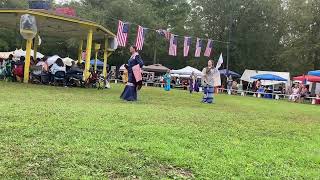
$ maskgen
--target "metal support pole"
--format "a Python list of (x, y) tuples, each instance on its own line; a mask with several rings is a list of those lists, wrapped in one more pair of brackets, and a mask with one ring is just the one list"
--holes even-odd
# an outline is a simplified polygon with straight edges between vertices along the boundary
[(98, 56), (98, 52), (96, 49), (95, 54), (95, 58), (94, 67), (94, 71), (97, 71), (97, 64)]
[(106, 37), (104, 44), (104, 60), (103, 71), (103, 75), (106, 79), (107, 75), (107, 69), (108, 55), (108, 49), (107, 51), (108, 47), (108, 40)]
[(90, 74), (89, 69), (90, 71), (90, 62), (92, 47), (93, 31), (94, 30), (90, 29), (87, 36), (87, 40), (86, 53), (86, 60), (85, 65), (84, 76), (84, 80), (87, 80), (89, 78)]
[(157, 39), (158, 36), (156, 35), (154, 43), (154, 51), (153, 64), (156, 64), (157, 62), (157, 49), (156, 45)]
[(26, 43), (26, 53), (24, 71), (24, 83), (28, 83), (29, 79), (29, 75), (30, 63), (31, 50), (32, 44), (32, 39), (28, 39)]
[(82, 56), (83, 44), (83, 40), (80, 40), (80, 43), (78, 51), (78, 62), (81, 63), (82, 63)]

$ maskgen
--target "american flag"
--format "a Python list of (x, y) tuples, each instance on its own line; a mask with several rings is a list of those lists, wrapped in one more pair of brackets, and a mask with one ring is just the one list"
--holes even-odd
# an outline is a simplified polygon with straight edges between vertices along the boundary
[(176, 35), (172, 34), (171, 33), (170, 44), (169, 51), (169, 55), (173, 56), (177, 56), (177, 46), (178, 40)]
[(187, 57), (189, 53), (189, 51), (191, 44), (192, 38), (190, 37), (184, 37), (184, 57)]
[(121, 47), (125, 47), (127, 42), (128, 35), (129, 29), (129, 24), (127, 23), (125, 23), (119, 20), (118, 27), (117, 37), (118, 45)]
[(196, 49), (195, 53), (195, 57), (200, 57), (201, 55), (202, 44), (202, 40), (199, 38), (197, 38)]
[(169, 31), (161, 29), (157, 30), (158, 34), (164, 37), (168, 40), (170, 40), (171, 36), (171, 33)]
[(209, 57), (211, 56), (211, 52), (213, 47), (213, 41), (210, 39), (208, 39), (208, 41), (207, 46), (205, 51), (204, 56)]
[(142, 50), (143, 48), (145, 36), (147, 29), (141, 26), (138, 26), (138, 30), (137, 34), (136, 43), (137, 50)]

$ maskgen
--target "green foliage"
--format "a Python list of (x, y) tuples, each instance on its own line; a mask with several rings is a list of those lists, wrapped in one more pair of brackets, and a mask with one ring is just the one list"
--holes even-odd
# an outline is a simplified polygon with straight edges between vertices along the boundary
[(315, 179), (319, 178), (320, 162), (320, 123), (319, 118), (320, 108), (315, 106), (245, 97), (218, 95), (216, 99), (218, 104), (212, 105), (200, 104), (201, 94), (190, 94), (186, 91), (176, 91), (167, 92), (159, 88), (143, 88), (139, 95), (139, 101), (135, 103), (127, 103), (120, 100), (119, 95), (124, 87), (113, 84), (111, 90), (99, 91), (95, 89), (61, 88), (0, 82), (0, 154), (0, 179), (187, 179)]
[[(138, 0), (134, 1), (122, 0), (83, 0), (79, 1), (72, 1), (68, 4), (60, 5), (55, 4), (54, 7), (67, 6), (74, 7), (77, 11), (78, 16), (95, 21), (107, 27), (116, 33), (118, 19), (133, 23), (130, 28), (129, 44), (135, 44), (137, 24), (150, 28), (142, 54), (146, 64), (160, 63), (172, 68), (180, 68), (187, 65), (191, 65), (200, 68), (206, 65), (207, 57), (194, 58), (195, 37), (193, 42), (189, 57), (185, 58), (182, 56), (183, 50), (183, 35), (204, 38), (211, 38), (222, 41), (230, 41), (230, 69), (240, 73), (245, 69), (252, 69), (290, 71), (293, 75), (305, 73), (312, 69), (320, 69), (320, 4), (318, 0), (270, 0), (266, 1), (256, 0)], [(176, 34), (180, 35), (179, 42), (178, 57), (168, 57), (168, 42), (152, 30), (161, 28), (169, 30)], [(2, 36), (4, 31), (0, 29), (0, 50), (11, 49), (22, 43), (15, 35)], [(66, 55), (77, 56), (77, 39), (60, 39), (64, 49), (60, 50), (61, 56)], [(121, 48), (115, 52), (109, 62), (114, 65), (121, 65), (127, 61), (129, 54), (127, 48)], [(19, 8), (26, 7), (26, 1), (6, 0), (0, 3), (0, 7), (11, 8), (15, 7)], [(214, 59), (218, 59), (221, 52), (227, 60), (227, 47), (225, 43), (215, 42)], [(51, 45), (44, 45), (49, 54), (56, 54), (57, 49), (62, 47), (50, 40)], [(14, 44), (11, 39), (16, 39)]]

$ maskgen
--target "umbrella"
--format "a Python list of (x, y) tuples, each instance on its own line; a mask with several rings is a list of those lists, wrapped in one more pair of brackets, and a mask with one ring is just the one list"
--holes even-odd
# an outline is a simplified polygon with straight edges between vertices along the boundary
[(298, 81), (303, 81), (316, 82), (320, 82), (320, 76), (302, 75), (304, 76), (298, 76), (293, 78), (293, 80)]
[(268, 80), (275, 81), (287, 81), (287, 79), (285, 79), (279, 76), (271, 74), (260, 74), (262, 75), (257, 75), (250, 78), (255, 79)]
[(50, 66), (55, 63), (58, 58), (60, 58), (60, 56), (56, 55), (50, 57), (47, 59), (47, 63), (49, 67)]
[(316, 76), (320, 76), (320, 70), (315, 70), (317, 71), (311, 71), (307, 74), (309, 75)]
[(68, 66), (72, 66), (72, 63), (74, 60), (68, 57), (62, 59), (65, 65)]
[(227, 74), (227, 69), (221, 69), (223, 70), (219, 70), (220, 74), (227, 76), (231, 76), (230, 75), (233, 77), (241, 77), (241, 75), (237, 73), (230, 70), (229, 70)]

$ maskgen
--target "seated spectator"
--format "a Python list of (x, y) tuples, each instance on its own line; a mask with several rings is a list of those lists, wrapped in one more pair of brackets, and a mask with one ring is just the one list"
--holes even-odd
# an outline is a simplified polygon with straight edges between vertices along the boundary
[(61, 71), (66, 72), (66, 68), (61, 58), (58, 58), (55, 63), (54, 63), (50, 69), (51, 74), (54, 75), (56, 72)]
[(13, 73), (14, 65), (13, 56), (14, 55), (10, 54), (8, 59), (6, 60), (4, 64), (5, 66), (5, 74), (4, 72), (5, 76), (4, 79), (7, 81), (13, 81)]
[(14, 76), (18, 82), (22, 82), (23, 81), (24, 73), (25, 57), (23, 56), (21, 56), (19, 61), (16, 62), (14, 66), (13, 72)]
[(41, 66), (42, 68), (42, 73), (48, 73), (49, 72), (49, 68), (47, 63), (46, 60), (47, 62), (47, 57), (45, 57), (41, 59), (40, 58), (36, 65), (37, 66)]
[(5, 62), (3, 58), (0, 58), (0, 68), (4, 68), (5, 64)]
[(319, 106), (320, 102), (320, 93), (316, 95), (316, 99), (315, 100), (316, 104), (318, 104)]
[(304, 98), (308, 98), (310, 94), (308, 88), (305, 86), (303, 86), (301, 90), (299, 98), (300, 102), (302, 102), (306, 99)]
[(66, 68), (61, 58), (58, 58), (55, 63), (51, 66), (50, 71), (51, 75), (50, 78), (52, 83), (54, 81), (54, 77), (57, 72), (62, 72), (66, 73)]
[(69, 70), (67, 72), (67, 84), (73, 86), (80, 86), (78, 85), (82, 86), (83, 72), (82, 66), (81, 63), (77, 63), (77, 64), (73, 61), (71, 66)]
[(36, 63), (36, 62), (33, 57), (34, 56), (30, 56), (30, 67), (37, 64)]
[(292, 87), (292, 92), (289, 97), (289, 101), (291, 101), (296, 102), (300, 95), (300, 87), (299, 89), (298, 85), (294, 85), (293, 89)]
[(273, 91), (272, 86), (268, 86), (265, 91), (266, 93), (264, 97), (267, 98), (272, 99), (273, 97)]
[(98, 79), (98, 73), (94, 71), (93, 67), (91, 67), (89, 71), (90, 73), (90, 74), (85, 84), (86, 84), (87, 87), (95, 87), (96, 84)]
[[(122, 80), (124, 84), (127, 84), (128, 80), (128, 69), (127, 71), (128, 66), (126, 63), (125, 68), (124, 72), (123, 70)], [(161, 79), (160, 80), (161, 82)]]
[(232, 84), (232, 94), (237, 94), (238, 87), (237, 89), (237, 87), (238, 83), (235, 81), (233, 81)]
[(260, 96), (265, 94), (265, 87), (263, 86), (259, 86), (258, 90), (257, 88), (258, 97), (262, 97)]
[(3, 79), (5, 75), (5, 62), (1, 57), (0, 59), (0, 79)]

